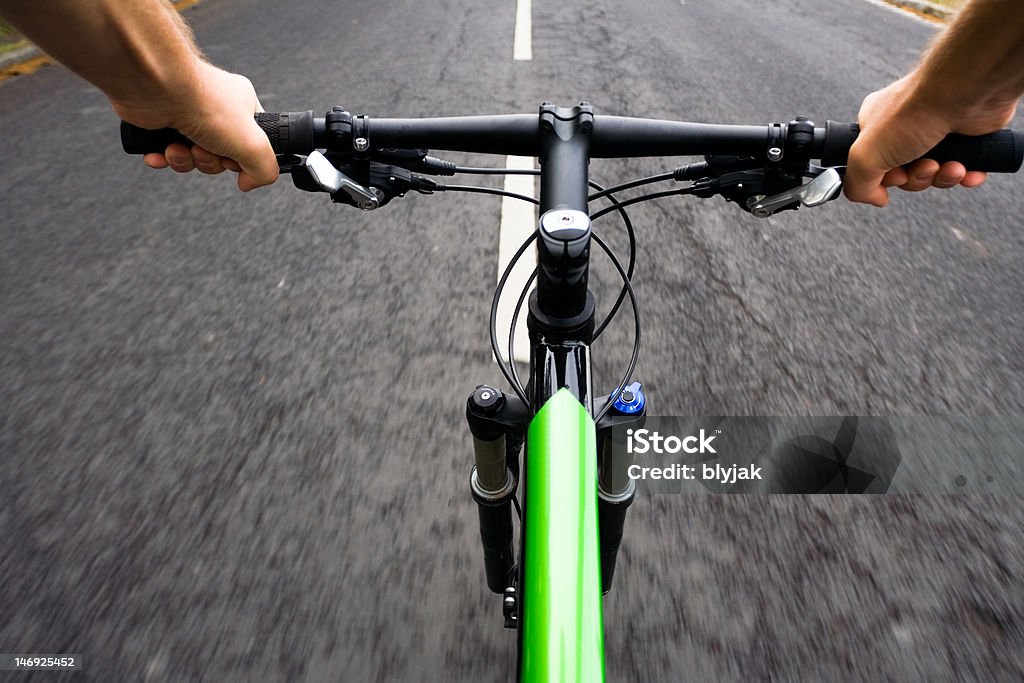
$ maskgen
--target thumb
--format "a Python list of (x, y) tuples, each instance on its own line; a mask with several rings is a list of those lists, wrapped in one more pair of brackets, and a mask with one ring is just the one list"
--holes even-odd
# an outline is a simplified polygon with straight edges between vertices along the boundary
[(844, 178), (844, 194), (851, 201), (870, 204), (879, 207), (885, 207), (889, 200), (888, 190), (883, 186), (883, 179), (888, 169), (874, 159), (866, 158), (862, 152), (863, 146), (859, 138), (850, 149), (847, 168)]
[[(249, 117), (243, 131), (240, 131), (241, 143), (240, 149), (235, 158), (241, 169), (238, 178), (238, 188), (244, 192), (273, 183), (278, 179), (279, 169), (275, 154), (266, 135), (251, 116)], [(259, 106), (258, 111), (264, 111)]]

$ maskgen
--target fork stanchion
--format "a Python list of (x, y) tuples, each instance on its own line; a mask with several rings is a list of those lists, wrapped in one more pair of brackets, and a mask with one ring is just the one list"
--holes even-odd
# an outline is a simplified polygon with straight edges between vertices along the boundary
[(507, 482), (505, 487), (498, 491), (488, 491), (480, 486), (479, 467), (474, 467), (471, 478), (472, 495), (478, 506), (481, 538), (484, 554), (485, 571), (488, 588), (493, 592), (501, 594), (509, 587), (513, 585), (514, 567), (513, 535), (511, 501), (515, 490), (515, 485), (511, 473), (507, 471)]
[(627, 512), (635, 497), (636, 486), (634, 481), (630, 480), (627, 490), (618, 496), (612, 496), (599, 489), (598, 496), (598, 511), (600, 535), (601, 568), (602, 576), (602, 591), (605, 595), (610, 592), (618, 555), (624, 533), (624, 526)]
[(473, 438), (475, 464), (471, 476), (471, 491), (478, 508), (487, 584), (491, 591), (500, 594), (513, 585), (515, 558), (513, 546), (512, 503), (518, 479), (506, 459), (508, 426), (502, 420), (510, 414), (517, 413), (514, 403), (509, 401), (502, 392), (493, 387), (482, 385), (477, 388), (467, 401), (467, 419)]

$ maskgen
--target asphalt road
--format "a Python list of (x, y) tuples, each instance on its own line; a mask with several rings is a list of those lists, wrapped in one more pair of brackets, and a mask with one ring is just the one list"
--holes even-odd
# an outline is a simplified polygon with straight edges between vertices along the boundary
[[(497, 260), (498, 200), (472, 195), (412, 196), (369, 216), (294, 190), (287, 181), (247, 196), (233, 191), (231, 179), (157, 173), (119, 152), (116, 121), (101, 95), (60, 67), (0, 85), (0, 405), (0, 652), (83, 653), (83, 674), (0, 674), (3, 681), (502, 681), (512, 679), (515, 635), (502, 629), (499, 600), (485, 590), (468, 479), (471, 456), (462, 403), (475, 383), (496, 381), (485, 327)], [(1021, 287), (1024, 281), (1020, 178), (1001, 177), (979, 190), (898, 197), (885, 212), (840, 202), (759, 222), (720, 200), (650, 203), (631, 212), (641, 237), (637, 286), (646, 323), (640, 377), (660, 414), (1019, 415), (1024, 411)], [(617, 681), (1021, 680), (1024, 676), (1024, 506), (1012, 496), (731, 497), (643, 496), (633, 506), (613, 592), (605, 599), (608, 678)], [(538, 102), (591, 100), (599, 112), (737, 123), (786, 121), (796, 114), (851, 121), (862, 96), (908, 69), (933, 29), (860, 0), (533, 2), (533, 62), (511, 61), (515, 3), (207, 0), (186, 13), (210, 59), (251, 76), (268, 111), (346, 106), (357, 112), (398, 116), (534, 111)], [(628, 351), (629, 327), (623, 323), (594, 350), (600, 387), (614, 382)], [(675, 162), (594, 162), (593, 178), (613, 182), (675, 166)], [(597, 282), (611, 292), (611, 268), (600, 264)]]

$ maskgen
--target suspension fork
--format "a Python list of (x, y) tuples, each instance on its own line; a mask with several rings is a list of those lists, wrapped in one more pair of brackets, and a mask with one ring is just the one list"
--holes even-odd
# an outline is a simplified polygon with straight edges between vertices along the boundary
[[(478, 505), (488, 587), (495, 592), (504, 592), (506, 626), (516, 626), (523, 607), (516, 590), (527, 563), (523, 547), (517, 573), (512, 548), (511, 504), (518, 481), (518, 459), (508, 447), (509, 439), (522, 440), (529, 420), (559, 391), (566, 388), (582, 405), (586, 414), (594, 415), (588, 345), (593, 341), (595, 301), (589, 289), (591, 226), (588, 210), (588, 174), (590, 137), (593, 127), (592, 108), (585, 103), (569, 109), (545, 103), (540, 110), (541, 212), (537, 244), (538, 266), (537, 287), (530, 297), (528, 322), (531, 344), (529, 410), (519, 400), (488, 386), (478, 387), (467, 403), (467, 416), (473, 436), (476, 464), (471, 479), (472, 494)], [(635, 488), (621, 482), (621, 465), (613, 464), (607, 443), (612, 427), (637, 420), (637, 416), (620, 411), (621, 398), (599, 426), (599, 459), (600, 485), (596, 482), (600, 536), (601, 590), (609, 591), (625, 519)], [(547, 453), (547, 457), (575, 457), (575, 453)]]

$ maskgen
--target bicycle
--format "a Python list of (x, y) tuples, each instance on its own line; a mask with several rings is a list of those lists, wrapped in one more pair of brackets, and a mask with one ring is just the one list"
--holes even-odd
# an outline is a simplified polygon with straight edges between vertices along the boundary
[[(518, 633), (518, 679), (525, 681), (604, 681), (602, 595), (610, 591), (627, 511), (637, 491), (621, 449), (612, 449), (613, 429), (643, 424), (648, 400), (640, 383), (631, 381), (640, 347), (640, 314), (631, 282), (635, 264), (635, 236), (626, 206), (668, 196), (724, 197), (755, 217), (766, 218), (780, 211), (823, 205), (838, 196), (849, 148), (859, 132), (856, 125), (829, 121), (822, 128), (803, 117), (766, 126), (721, 125), (595, 115), (586, 101), (570, 109), (543, 103), (538, 115), (469, 116), (414, 119), (371, 119), (336, 107), (320, 118), (311, 111), (255, 115), (279, 156), (279, 165), (301, 190), (329, 193), (333, 201), (372, 211), (411, 191), (427, 194), (449, 191), (485, 192), (539, 203), (539, 227), (520, 247), (498, 281), (490, 311), (490, 346), (512, 394), (480, 384), (468, 398), (466, 414), (475, 452), (469, 487), (478, 507), (487, 588), (501, 596), (505, 625)], [(953, 134), (925, 156), (939, 161), (960, 160), (971, 170), (1016, 172), (1024, 158), (1024, 133), (1005, 130), (975, 139)], [(607, 395), (592, 394), (589, 347), (612, 321), (627, 297), (634, 315), (634, 344), (622, 381)], [(590, 158), (704, 156), (704, 160), (605, 189), (587, 177)], [(508, 339), (508, 362), (504, 361), (496, 323), (498, 303), (514, 266), (530, 247), (536, 248), (538, 267), (519, 295)], [(532, 173), (540, 176), (540, 201), (493, 188), (443, 185), (428, 177), (460, 174)], [(609, 257), (623, 283), (615, 302), (599, 325), (596, 320), (594, 296), (588, 286), (591, 243), (596, 243)], [(428, 155), (427, 149), (540, 157), (540, 171), (464, 167)], [(127, 153), (161, 152), (171, 141), (192, 144), (173, 130), (147, 131), (122, 123), (122, 144)], [(592, 229), (592, 221), (614, 211), (621, 215), (630, 242), (627, 267)], [(515, 319), (527, 303), (531, 374), (525, 387), (512, 360)], [(691, 182), (688, 186), (619, 200), (616, 193), (668, 181)], [(513, 507), (520, 523), (518, 562), (514, 546)], [(603, 197), (610, 205), (591, 213), (589, 203)], [(522, 507), (516, 494), (521, 482), (525, 501)]]

